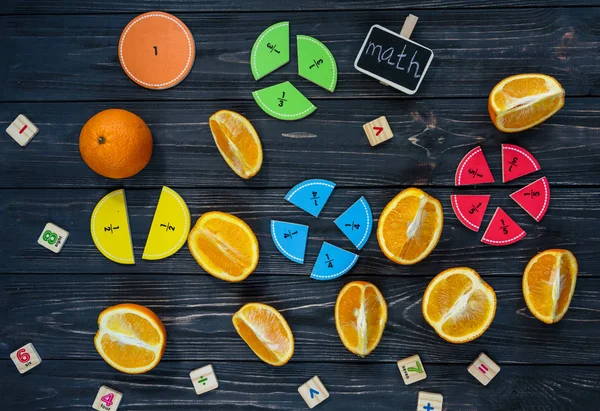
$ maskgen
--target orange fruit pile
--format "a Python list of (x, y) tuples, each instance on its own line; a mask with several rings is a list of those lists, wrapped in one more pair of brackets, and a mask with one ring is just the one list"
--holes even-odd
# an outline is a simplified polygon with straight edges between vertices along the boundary
[(150, 371), (161, 361), (166, 345), (166, 331), (164, 325), (155, 313), (146, 307), (134, 304), (120, 304), (106, 309), (98, 317), (98, 329), (94, 341), (95, 348), (103, 359), (114, 368), (127, 374), (140, 374)]
[(383, 296), (377, 287), (370, 283), (362, 281), (355, 281), (347, 284), (340, 292), (336, 301), (335, 310), (335, 322), (338, 333), (343, 344), (349, 351), (362, 357), (369, 355), (379, 344), (387, 321), (387, 305)]
[(441, 204), (438, 200), (417, 188), (407, 188), (395, 196), (385, 207), (379, 219), (377, 231), (377, 237), (381, 250), (391, 260), (399, 264), (408, 265), (414, 264), (422, 260), (430, 254), (438, 243), (443, 227), (443, 213)]
[(227, 110), (220, 110), (212, 115), (209, 120), (209, 124), (213, 137), (218, 148), (225, 161), (236, 174), (242, 178), (248, 179), (256, 175), (262, 166), (263, 156), (261, 141), (256, 131), (250, 122), (243, 116), (238, 113)]
[(130, 177), (140, 172), (149, 163), (153, 150), (152, 146), (153, 142), (152, 135), (146, 123), (138, 116), (128, 111), (120, 109), (108, 109), (97, 114), (88, 120), (81, 130), (79, 142), (80, 153), (85, 163), (95, 172), (105, 177), (119, 179)]
[(506, 132), (518, 132), (538, 125), (550, 117), (563, 107), (564, 103), (565, 93), (560, 83), (553, 77), (541, 74), (521, 74), (508, 77), (497, 84), (490, 93), (488, 103), (488, 110), (493, 123), (500, 130)]
[(242, 307), (234, 315), (232, 319), (235, 328), (239, 335), (259, 358), (266, 363), (275, 366), (281, 366), (287, 363), (291, 358), (294, 352), (294, 338), (291, 330), (285, 318), (274, 308), (265, 304), (255, 303), (248, 303)]
[(560, 321), (567, 312), (575, 289), (578, 272), (578, 264), (573, 254), (569, 250), (552, 249), (541, 252), (531, 259), (526, 268), (523, 276), (522, 283), (524, 298), (529, 309), (534, 316), (545, 323), (550, 324)]
[(188, 246), (191, 253), (200, 266), (210, 274), (217, 278), (231, 282), (240, 282), (249, 276), (257, 266), (259, 257), (259, 248), (257, 239), (253, 231), (244, 221), (230, 214), (219, 212), (209, 212), (200, 217), (190, 232), (188, 239)]
[(459, 267), (446, 270), (436, 276), (430, 283), (425, 291), (422, 303), (422, 309), (424, 318), (434, 329), (440, 337), (452, 343), (464, 343), (474, 340), (483, 334), (491, 324), (495, 316), (496, 308), (496, 296), (493, 288), (484, 281), (475, 270), (465, 267)]

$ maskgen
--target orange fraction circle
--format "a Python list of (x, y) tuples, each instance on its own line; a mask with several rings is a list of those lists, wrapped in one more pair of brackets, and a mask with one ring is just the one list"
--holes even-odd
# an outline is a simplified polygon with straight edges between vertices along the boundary
[(120, 38), (119, 45), (119, 60), (125, 72), (133, 81), (142, 86), (151, 89), (165, 89), (175, 86), (185, 78), (191, 70), (195, 57), (195, 45), (193, 37), (187, 26), (181, 20), (170, 14), (156, 11), (142, 14), (133, 19), (125, 28)]

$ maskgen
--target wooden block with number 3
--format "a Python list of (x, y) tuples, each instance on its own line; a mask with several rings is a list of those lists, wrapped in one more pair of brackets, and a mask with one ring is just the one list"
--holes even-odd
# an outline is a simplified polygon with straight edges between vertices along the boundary
[(318, 376), (315, 376), (298, 388), (298, 391), (308, 406), (311, 409), (325, 400), (329, 397), (329, 393), (325, 387), (322, 383)]
[(98, 392), (92, 407), (98, 411), (117, 411), (119, 405), (122, 399), (122, 393), (103, 385), (100, 388)]
[(392, 138), (393, 137), (393, 133), (385, 116), (382, 116), (370, 122), (363, 125), (363, 128), (372, 147)]
[(492, 379), (497, 375), (501, 368), (485, 354), (482, 352), (468, 368), (468, 372), (474, 376), (482, 385), (487, 386)]
[(13, 352), (10, 356), (18, 370), (22, 374), (39, 365), (42, 361), (41, 357), (38, 354), (33, 344), (30, 343)]
[(426, 373), (419, 355), (414, 355), (398, 361), (397, 364), (405, 384), (409, 385), (415, 382), (423, 380), (427, 377)]

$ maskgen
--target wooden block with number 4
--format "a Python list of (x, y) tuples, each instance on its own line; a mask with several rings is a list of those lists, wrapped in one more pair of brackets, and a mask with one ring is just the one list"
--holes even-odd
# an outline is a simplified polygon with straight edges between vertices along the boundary
[(100, 388), (98, 392), (92, 407), (98, 411), (117, 411), (119, 405), (122, 399), (122, 393), (103, 385)]
[(392, 138), (393, 137), (393, 133), (385, 116), (382, 116), (370, 122), (363, 125), (363, 128), (372, 147)]
[(482, 385), (487, 386), (492, 379), (497, 375), (501, 368), (485, 354), (482, 352), (468, 368), (468, 372), (474, 376)]
[(26, 345), (13, 352), (10, 356), (18, 370), (22, 374), (39, 365), (42, 361), (41, 357), (38, 354), (33, 344), (30, 343)]
[(414, 355), (398, 361), (397, 364), (405, 384), (409, 385), (415, 382), (423, 380), (427, 377), (426, 373), (419, 355)]
[(315, 376), (309, 380), (298, 388), (298, 391), (308, 406), (311, 409), (325, 400), (329, 397), (329, 393), (325, 387), (322, 383), (318, 376)]

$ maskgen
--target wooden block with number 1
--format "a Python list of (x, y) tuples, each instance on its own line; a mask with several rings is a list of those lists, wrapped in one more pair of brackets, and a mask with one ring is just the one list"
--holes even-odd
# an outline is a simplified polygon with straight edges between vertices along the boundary
[(485, 354), (482, 352), (468, 368), (468, 372), (474, 376), (482, 385), (487, 386), (492, 379), (497, 375), (501, 368)]
[(42, 361), (41, 357), (38, 354), (33, 344), (30, 343), (26, 345), (13, 352), (10, 356), (18, 370), (22, 374), (26, 373), (26, 372), (40, 364)]
[(363, 125), (363, 128), (371, 145), (374, 146), (392, 138), (393, 137), (393, 133), (385, 116), (382, 116), (370, 122)]
[(397, 364), (405, 384), (409, 385), (415, 382), (420, 381), (428, 377), (427, 376), (419, 355), (414, 355), (398, 361)]
[(325, 387), (322, 383), (318, 376), (315, 376), (298, 388), (298, 391), (308, 406), (311, 409), (325, 400), (329, 397), (329, 393)]
[(122, 399), (122, 393), (103, 385), (99, 390), (92, 406), (95, 410), (100, 411), (117, 411), (119, 405)]

